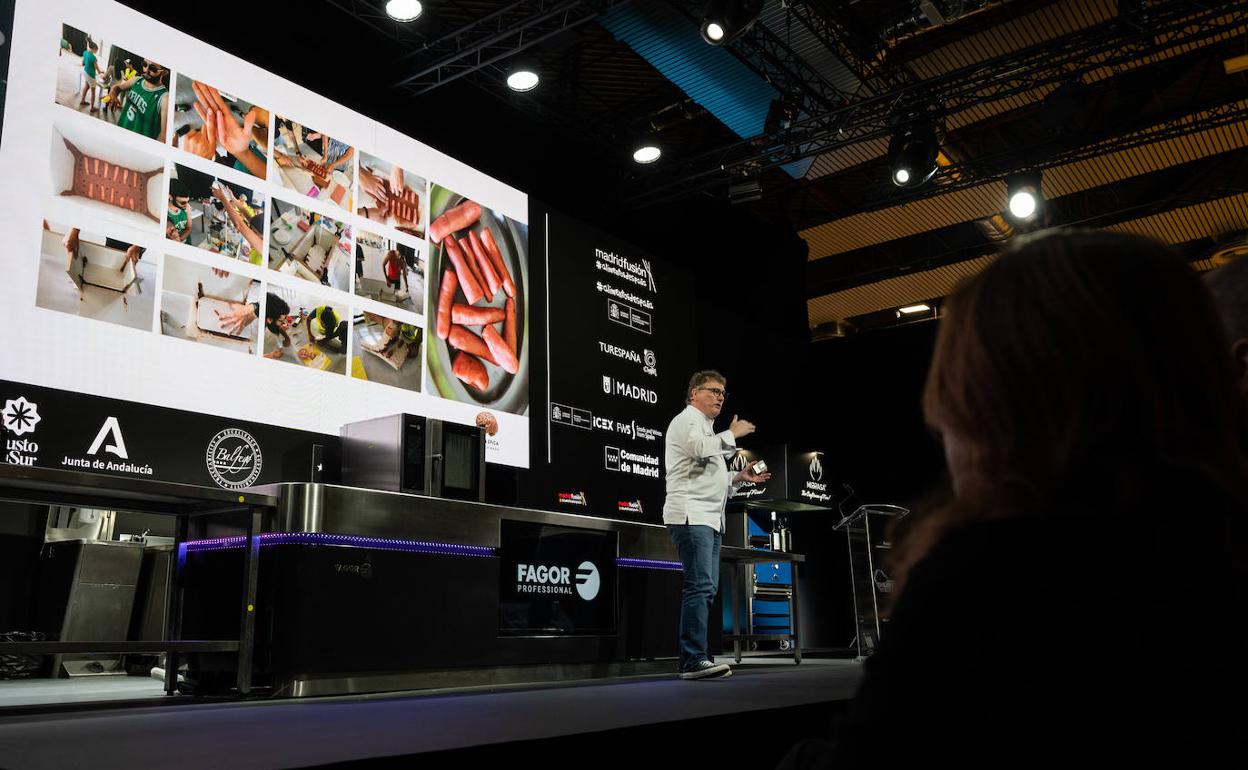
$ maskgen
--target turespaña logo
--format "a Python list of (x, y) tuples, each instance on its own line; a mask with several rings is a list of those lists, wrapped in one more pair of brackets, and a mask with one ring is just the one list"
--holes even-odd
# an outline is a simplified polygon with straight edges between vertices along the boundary
[(220, 486), (227, 489), (239, 489), (250, 486), (258, 479), (262, 466), (262, 452), (259, 444), (250, 434), (243, 430), (235, 428), (219, 431), (209, 443), (206, 454), (207, 469), (215, 482)]
[(10, 399), (6, 401), (2, 414), (4, 427), (15, 435), (20, 436), (34, 431), (41, 418), (38, 412), (37, 404), (27, 401), (23, 396), (16, 399)]
[[(121, 433), (118, 420), (115, 416), (109, 416), (104, 423), (97, 434), (88, 451), (89, 455), (98, 455), (102, 445), (104, 450), (123, 459), (129, 459), (124, 439)], [(112, 442), (104, 446), (105, 440), (111, 436)]]
[(821, 481), (823, 470), (817, 454), (812, 459), (812, 460), (809, 466), (809, 474), (812, 480), (817, 482)]
[(592, 562), (584, 561), (578, 566), (576, 574), (576, 589), (581, 598), (587, 601), (591, 601), (598, 595), (601, 585), (601, 580), (598, 570)]
[(731, 470), (739, 472), (746, 468), (748, 460), (744, 451), (739, 450), (732, 459), (731, 464)]

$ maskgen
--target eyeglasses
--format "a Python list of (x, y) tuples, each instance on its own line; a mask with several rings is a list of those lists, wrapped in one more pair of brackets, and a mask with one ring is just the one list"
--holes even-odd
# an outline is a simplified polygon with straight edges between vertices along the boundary
[(728, 392), (723, 389), (715, 387), (700, 387), (698, 389), (707, 391), (716, 396), (726, 399)]

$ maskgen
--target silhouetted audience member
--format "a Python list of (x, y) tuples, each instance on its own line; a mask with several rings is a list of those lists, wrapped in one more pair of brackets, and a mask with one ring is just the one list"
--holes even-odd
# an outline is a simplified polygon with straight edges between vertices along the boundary
[(1241, 430), (1245, 402), (1238, 396), (1225, 336), (1209, 295), (1196, 274), (1167, 248), (1149, 239), (1102, 233), (1044, 235), (1026, 241), (961, 287), (947, 302), (923, 398), (925, 418), (943, 440), (954, 493), (952, 502), (917, 519), (897, 549), (897, 599), (877, 651), (866, 663), (860, 691), (830, 742), (805, 741), (788, 754), (781, 767), (948, 766), (1085, 765), (1096, 758), (1120, 767), (1179, 759), (1184, 766), (1242, 766), (1245, 737), (1248, 598), (1242, 522), (1248, 514), (1248, 450)]
[(1248, 400), (1248, 258), (1241, 257), (1205, 275), (1206, 282), (1214, 297), (1216, 307), (1221, 317), (1230, 342), (1232, 355), (1241, 394)]

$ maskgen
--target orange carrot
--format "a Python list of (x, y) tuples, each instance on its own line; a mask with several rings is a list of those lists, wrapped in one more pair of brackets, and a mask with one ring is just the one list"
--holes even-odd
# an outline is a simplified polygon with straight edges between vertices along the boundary
[(457, 238), (453, 236), (448, 236), (447, 241), (448, 243), (453, 241), (459, 249), (464, 258), (466, 264), (484, 295), (487, 289), (487, 285), (466, 238)]
[(439, 295), (437, 323), (437, 336), (442, 339), (447, 339), (451, 324), (451, 307), (459, 284), (454, 270), (448, 270), (443, 272), (443, 279)]
[(447, 235), (475, 224), (480, 218), (481, 208), (475, 201), (466, 200), (460, 204), (446, 211), (435, 219), (429, 228), (429, 237), (436, 243), (440, 243)]
[(485, 325), (482, 331), (482, 337), (499, 366), (509, 373), (514, 375), (518, 370), (518, 362), (515, 351), (509, 347), (492, 325)]
[(504, 320), (505, 313), (503, 308), (487, 307), (478, 307), (456, 303), (451, 307), (451, 322), (455, 324), (477, 326), (495, 323)]
[(489, 291), (488, 298), (491, 302), (501, 286), (501, 282), (494, 269), (491, 260), (487, 255), (480, 239), (476, 232), (468, 229), (468, 240), (471, 251), (475, 257)]
[(481, 240), (502, 282), (503, 287), (508, 296), (516, 297), (516, 287), (502, 258), (501, 253), (488, 227), (482, 229)]
[(517, 339), (516, 316), (516, 304), (514, 299), (509, 297), (506, 301), (505, 308), (504, 332), (503, 337), (507, 345), (518, 354)]
[(497, 365), (489, 347), (481, 337), (462, 326), (452, 324), (448, 338), (451, 345), (457, 349), (472, 354)]
[(457, 352), (454, 357), (452, 369), (454, 374), (463, 382), (478, 389), (483, 391), (488, 388), (489, 380), (488, 374), (483, 364), (477, 358), (470, 354), (462, 352)]
[(467, 263), (465, 256), (453, 238), (448, 238), (444, 244), (447, 256), (453, 264), (458, 275), (459, 282), (469, 304), (475, 304), (482, 296), (482, 291)]

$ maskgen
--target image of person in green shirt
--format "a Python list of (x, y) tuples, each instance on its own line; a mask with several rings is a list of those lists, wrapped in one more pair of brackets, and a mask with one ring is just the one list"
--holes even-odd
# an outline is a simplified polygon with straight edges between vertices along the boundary
[(178, 179), (171, 179), (166, 220), (166, 238), (180, 242), (187, 243), (191, 232), (190, 197), (184, 185)]
[(113, 85), (109, 92), (107, 100), (111, 105), (121, 111), (116, 125), (164, 143), (166, 133), (169, 87), (167, 83), (168, 69), (145, 58), (142, 68), (142, 74)]
[(87, 47), (82, 56), (84, 79), (83, 89), (80, 95), (80, 106), (89, 106), (90, 112), (94, 113), (98, 111), (99, 85), (97, 81), (98, 69), (98, 44), (93, 40), (88, 40)]

